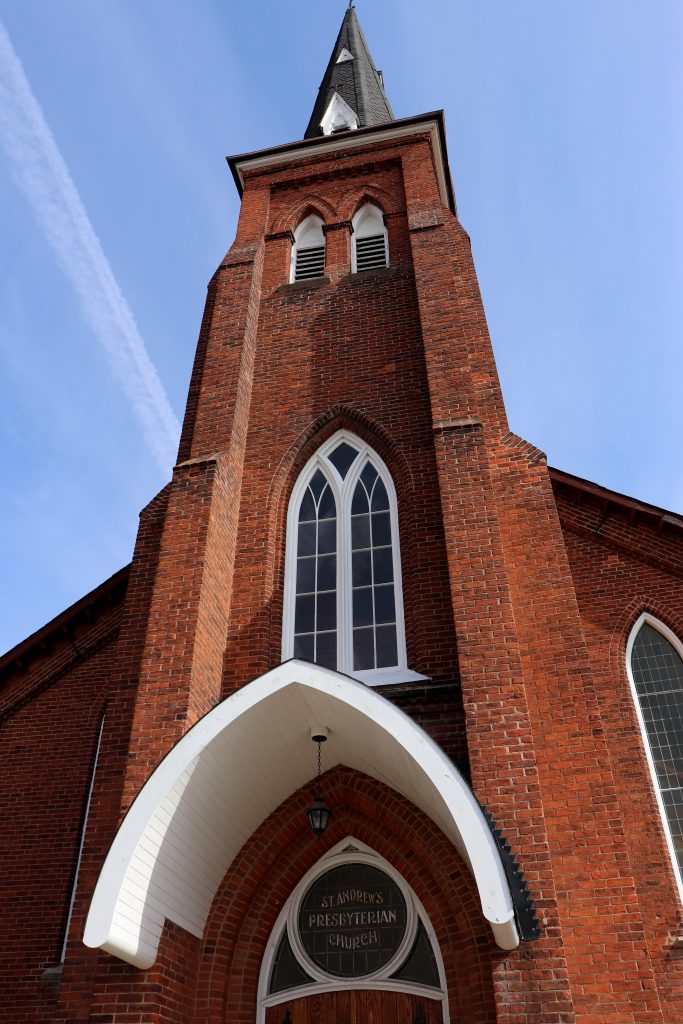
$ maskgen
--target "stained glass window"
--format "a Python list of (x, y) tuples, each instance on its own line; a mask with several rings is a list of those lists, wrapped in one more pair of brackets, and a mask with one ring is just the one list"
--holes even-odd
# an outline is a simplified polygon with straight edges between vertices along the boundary
[(645, 621), (638, 632), (632, 647), (631, 660), (632, 673), (654, 766), (656, 781), (663, 802), (679, 869), (683, 874), (683, 661), (677, 651), (664, 635)]

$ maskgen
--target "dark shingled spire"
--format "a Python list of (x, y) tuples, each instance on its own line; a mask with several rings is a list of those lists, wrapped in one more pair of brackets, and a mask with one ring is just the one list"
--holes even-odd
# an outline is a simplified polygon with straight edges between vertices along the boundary
[[(357, 115), (358, 127), (384, 124), (395, 119), (385, 92), (381, 76), (376, 69), (354, 8), (351, 4), (347, 10), (327, 68), (321, 84), (316, 102), (304, 138), (316, 137), (322, 134), (320, 123), (336, 91)], [(337, 63), (343, 50), (347, 51), (353, 58)]]

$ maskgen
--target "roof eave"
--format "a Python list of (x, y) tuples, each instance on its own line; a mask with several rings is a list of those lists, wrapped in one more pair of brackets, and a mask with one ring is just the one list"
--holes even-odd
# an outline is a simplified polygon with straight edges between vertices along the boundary
[(43, 650), (56, 636), (68, 634), (83, 619), (89, 617), (89, 613), (96, 605), (119, 600), (126, 590), (131, 565), (127, 565), (97, 587), (60, 613), (54, 618), (5, 653), (0, 658), (0, 680), (10, 671), (27, 666), (32, 659), (32, 655), (38, 650)]
[(596, 483), (553, 467), (549, 467), (550, 478), (555, 484), (575, 492), (584, 494), (604, 503), (626, 509), (633, 513), (637, 513), (651, 518), (657, 521), (662, 525), (683, 529), (683, 518), (675, 512), (644, 502), (630, 496), (620, 493)]
[(244, 194), (244, 181), (242, 170), (248, 165), (263, 167), (293, 159), (304, 159), (310, 155), (340, 148), (347, 149), (385, 137), (399, 137), (404, 134), (411, 134), (420, 127), (434, 126), (438, 152), (434, 154), (440, 166), (436, 168), (440, 178), (440, 185), (444, 202), (452, 212), (456, 213), (455, 199), (448, 158), (444, 110), (431, 112), (389, 122), (382, 125), (370, 126), (343, 133), (306, 139), (262, 150), (238, 154), (226, 158), (240, 197)]

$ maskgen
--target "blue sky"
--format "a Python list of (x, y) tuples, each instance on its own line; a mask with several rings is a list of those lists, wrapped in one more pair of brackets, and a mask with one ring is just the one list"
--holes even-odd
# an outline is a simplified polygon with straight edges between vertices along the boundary
[[(3, 456), (0, 651), (11, 647), (130, 560), (140, 510), (170, 477), (174, 423), (181, 420), (207, 282), (233, 238), (238, 206), (224, 156), (301, 138), (344, 11), (345, 0), (255, 0), (245, 5), (226, 0), (0, 0), (0, 23), (10, 42), (0, 49), (0, 96), (16, 80), (7, 45), (21, 62), (30, 87), (16, 111), (0, 118), (0, 430)], [(677, 0), (423, 0), (357, 0), (358, 13), (398, 117), (445, 108), (451, 164), (461, 220), (469, 231), (512, 428), (547, 451), (551, 464), (655, 504), (683, 512), (683, 473), (680, 466), (683, 293), (683, 61), (683, 5)], [(28, 100), (37, 104), (53, 147), (48, 164), (32, 163)]]

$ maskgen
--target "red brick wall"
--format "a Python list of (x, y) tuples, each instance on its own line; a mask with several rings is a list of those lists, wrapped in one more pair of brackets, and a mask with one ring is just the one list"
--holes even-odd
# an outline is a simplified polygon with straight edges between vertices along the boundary
[(314, 839), (304, 812), (313, 794), (308, 785), (288, 799), (257, 830), (234, 861), (217, 894), (203, 939), (193, 1020), (195, 1024), (253, 1024), (256, 1014), (258, 981), (266, 945), (282, 907), (303, 875), (330, 849), (351, 835), (383, 856), (404, 876), (423, 904), (437, 935), (447, 980), (451, 1020), (482, 1024), (495, 1019), (490, 963), (503, 958), (493, 944), (489, 927), (482, 917), (478, 895), (468, 869), (437, 827), (409, 802), (375, 780), (344, 768), (336, 768), (322, 776), (326, 801), (335, 809), (328, 830), (320, 840)]
[(580, 502), (560, 490), (558, 503), (567, 550), (594, 674), (600, 710), (600, 728), (604, 730), (625, 828), (626, 844), (644, 920), (647, 940), (666, 1020), (672, 1024), (683, 1019), (683, 961), (681, 953), (671, 947), (672, 938), (683, 933), (683, 915), (644, 751), (626, 671), (626, 644), (633, 625), (643, 612), (649, 612), (683, 638), (683, 536), (681, 530), (637, 519), (632, 510), (609, 506), (589, 498)]
[[(439, 197), (428, 134), (248, 173), (236, 240), (211, 283), (193, 374), (179, 458), (172, 482), (144, 513), (131, 572), (115, 662), (111, 663), (109, 712), (56, 1021), (132, 1024), (253, 1020), (256, 979), (270, 928), (291, 887), (328, 845), (351, 832), (393, 861), (427, 906), (447, 961), (449, 993), (463, 1020), (513, 1024), (653, 1024), (676, 1020), (678, 966), (662, 934), (680, 923), (669, 911), (671, 887), (638, 745), (627, 756), (619, 746), (634, 724), (612, 659), (644, 590), (655, 587), (662, 607), (678, 585), (679, 568), (660, 565), (667, 538), (633, 537), (641, 562), (611, 551), (605, 561), (602, 614), (621, 600), (608, 643), (594, 624), (594, 552), (581, 549), (586, 525), (571, 532), (568, 558), (543, 457), (509, 432), (467, 236)], [(392, 472), (398, 498), (409, 667), (430, 677), (432, 683), (388, 688), (386, 694), (420, 722), (471, 776), (473, 787), (509, 840), (530, 885), (542, 925), (542, 938), (506, 956), (493, 946), (466, 872), (437, 829), (394, 793), (342, 770), (327, 780), (336, 816), (322, 843), (312, 843), (301, 814), (309, 793), (294, 794), (248, 842), (221, 886), (204, 940), (167, 926), (156, 967), (143, 973), (81, 945), (80, 937), (96, 877), (119, 821), (157, 763), (184, 732), (219, 700), (280, 661), (286, 510), (297, 475), (316, 447), (340, 426), (355, 432), (374, 446)], [(349, 221), (368, 197), (386, 212), (392, 267), (375, 273), (351, 275)], [(327, 280), (303, 286), (287, 284), (292, 229), (313, 208), (327, 225)], [(648, 567), (624, 613), (634, 563)], [(636, 842), (632, 828), (645, 805), (650, 835)], [(647, 864), (665, 872), (650, 886)]]
[(30, 690), (29, 679), (18, 679), (5, 697), (0, 735), (0, 829), (2, 856), (0, 875), (0, 1017), (6, 1022), (53, 1021), (55, 986), (42, 972), (59, 965), (76, 866), (84, 812), (100, 724), (108, 693), (119, 610), (115, 609), (80, 634), (80, 643), (96, 647), (89, 657), (79, 658), (73, 648), (62, 647), (36, 669)]

